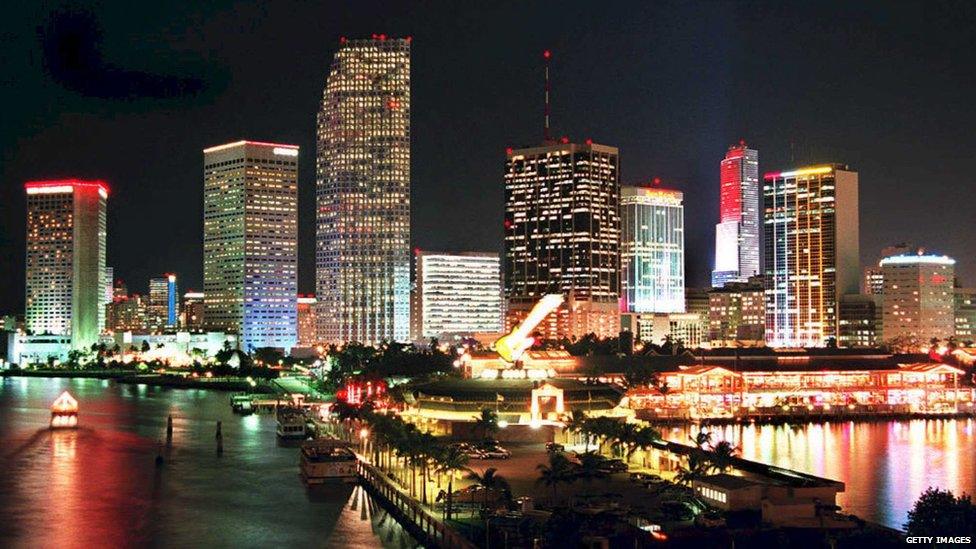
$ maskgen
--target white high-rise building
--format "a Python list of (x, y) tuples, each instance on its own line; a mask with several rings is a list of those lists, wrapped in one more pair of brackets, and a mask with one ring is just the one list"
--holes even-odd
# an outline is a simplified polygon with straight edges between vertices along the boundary
[(623, 186), (621, 190), (620, 204), (621, 236), (620, 250), (622, 310), (629, 313), (685, 313), (684, 223), (683, 192), (655, 187)]
[[(245, 140), (204, 149), (204, 319), (208, 328), (239, 334), (244, 351), (265, 347), (289, 349), (296, 344), (297, 298), (298, 146)], [(175, 295), (175, 278), (172, 290), (166, 297)]]
[(879, 262), (883, 274), (882, 327), (885, 340), (906, 337), (928, 342), (930, 338), (949, 338), (956, 334), (955, 320), (954, 259), (944, 256), (920, 254), (904, 254), (886, 257)]
[(413, 295), (412, 321), (414, 326), (411, 336), (414, 340), (422, 340), (450, 335), (501, 332), (503, 328), (502, 296), (500, 259), (497, 253), (468, 252), (451, 254), (426, 251), (419, 251), (415, 253), (416, 267), (416, 285)]
[(72, 348), (85, 349), (97, 342), (104, 319), (106, 239), (106, 215), (108, 188), (103, 181), (62, 180), (29, 182), (25, 184), (27, 199), (26, 307), (25, 328), (37, 335), (45, 334), (69, 336)]
[(316, 282), (318, 341), (333, 343), (356, 341), (372, 345), (386, 340), (408, 341), (410, 326), (410, 39), (395, 39), (376, 34), (372, 39), (342, 40), (330, 69), (317, 118), (316, 229)]
[(760, 274), (760, 189), (758, 173), (758, 151), (747, 147), (744, 141), (737, 146), (731, 146), (721, 163), (720, 174), (720, 221), (716, 226), (715, 267), (712, 274), (712, 287), (721, 287), (728, 282), (747, 282), (750, 277)]

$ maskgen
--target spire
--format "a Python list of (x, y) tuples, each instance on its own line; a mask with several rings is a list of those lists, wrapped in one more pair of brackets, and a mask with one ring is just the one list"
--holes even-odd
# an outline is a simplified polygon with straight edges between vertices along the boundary
[(549, 64), (551, 57), (551, 51), (547, 49), (543, 52), (545, 80), (545, 87), (544, 128), (544, 141), (547, 143), (551, 141), (550, 130), (550, 83)]

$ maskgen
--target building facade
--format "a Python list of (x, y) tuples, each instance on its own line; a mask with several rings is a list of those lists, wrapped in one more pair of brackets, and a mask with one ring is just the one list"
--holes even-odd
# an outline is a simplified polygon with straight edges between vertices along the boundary
[(708, 331), (708, 340), (712, 347), (759, 346), (764, 344), (765, 334), (765, 296), (761, 277), (752, 277), (748, 283), (728, 282), (721, 288), (715, 288), (709, 292)]
[(205, 325), (205, 318), (204, 314), (205, 308), (205, 293), (189, 291), (184, 293), (180, 310), (180, 325), (184, 330), (193, 331), (200, 331), (204, 329)]
[(27, 182), (25, 186), (27, 197), (26, 309), (25, 328), (36, 335), (47, 334), (70, 337), (72, 349), (85, 349), (97, 342), (104, 320), (104, 308), (106, 260), (106, 215), (108, 188), (103, 181), (64, 180)]
[(547, 294), (563, 294), (565, 302), (538, 326), (537, 331), (546, 339), (575, 339), (591, 332), (604, 337), (618, 334), (619, 327), (619, 249), (620, 237), (619, 200), (619, 156), (617, 148), (590, 143), (577, 144), (565, 142), (520, 149), (508, 149), (505, 162), (504, 265), (504, 288), (507, 307), (505, 322), (507, 330), (517, 325), (540, 299)]
[(342, 40), (332, 62), (317, 119), (316, 230), (316, 281), (318, 340), (331, 343), (355, 341), (369, 344), (409, 340), (410, 242), (410, 39), (394, 39), (381, 35), (361, 40)]
[(760, 190), (758, 160), (758, 150), (750, 149), (744, 142), (730, 147), (720, 166), (720, 221), (716, 226), (716, 236), (715, 267), (712, 273), (712, 287), (722, 287), (728, 282), (747, 282), (749, 277), (761, 274), (760, 257)]
[(497, 253), (478, 252), (444, 253), (418, 250), (415, 254), (416, 284), (412, 296), (413, 306), (411, 339), (418, 341), (455, 335), (502, 332), (503, 320), (500, 258)]
[(305, 295), (299, 294), (297, 298), (297, 305), (298, 347), (307, 348), (313, 347), (318, 343), (317, 334), (316, 306), (317, 302), (315, 295)]
[(107, 331), (112, 333), (127, 332), (143, 333), (148, 331), (150, 324), (148, 299), (138, 294), (116, 298), (105, 307), (106, 313)]
[(177, 279), (175, 274), (167, 274), (161, 277), (152, 277), (149, 282), (149, 300), (148, 311), (151, 325), (157, 328), (176, 328), (179, 318), (179, 297)]
[(956, 336), (961, 342), (976, 341), (976, 307), (976, 288), (969, 288), (957, 287), (954, 289), (955, 327)]
[(666, 313), (685, 312), (684, 229), (683, 193), (675, 190), (647, 187), (626, 186), (621, 188), (620, 207), (621, 231), (620, 255), (621, 271), (621, 312), (640, 313)]
[(766, 297), (766, 340), (768, 345), (779, 347), (823, 347), (838, 336), (838, 304), (840, 296), (846, 293), (858, 293), (861, 275), (859, 257), (858, 174), (843, 165), (835, 164), (764, 174), (764, 258)]
[(956, 331), (955, 322), (954, 259), (944, 256), (913, 254), (903, 254), (883, 258), (880, 263), (884, 278), (883, 307), (883, 331), (885, 340), (904, 338), (916, 339), (920, 342), (926, 342), (931, 338), (945, 339), (954, 336)]
[(290, 349), (296, 342), (298, 153), (298, 146), (248, 141), (240, 141), (204, 149), (204, 317), (209, 328), (237, 334), (243, 351), (264, 347)]
[(882, 298), (880, 294), (843, 294), (839, 303), (839, 331), (837, 340), (839, 346), (849, 348), (871, 348), (879, 346), (883, 342), (882, 329)]

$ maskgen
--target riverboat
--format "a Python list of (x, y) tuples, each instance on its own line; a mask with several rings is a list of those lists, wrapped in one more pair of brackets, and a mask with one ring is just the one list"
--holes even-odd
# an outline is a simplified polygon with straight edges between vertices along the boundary
[(320, 484), (332, 480), (340, 480), (353, 483), (357, 477), (357, 458), (347, 443), (331, 438), (321, 438), (308, 441), (302, 444), (300, 456), (300, 469), (302, 478), (307, 485)]
[(50, 428), (54, 429), (73, 428), (77, 427), (78, 403), (76, 399), (72, 397), (68, 391), (64, 391), (51, 405), (51, 411)]
[(293, 408), (280, 408), (277, 413), (277, 426), (276, 433), (279, 438), (286, 439), (304, 439), (308, 434), (306, 424), (306, 419), (301, 411)]

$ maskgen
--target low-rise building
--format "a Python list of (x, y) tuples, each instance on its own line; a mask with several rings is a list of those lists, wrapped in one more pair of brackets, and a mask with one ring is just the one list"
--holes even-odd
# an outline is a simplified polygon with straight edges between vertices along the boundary
[(709, 293), (708, 332), (707, 338), (711, 347), (755, 347), (764, 345), (765, 331), (765, 304), (764, 289), (761, 278), (753, 276), (748, 283), (734, 282), (727, 283), (721, 288), (712, 289)]
[(883, 341), (882, 330), (882, 296), (878, 294), (843, 294), (840, 299), (838, 316), (839, 322), (838, 342), (839, 347), (856, 348), (875, 348)]

